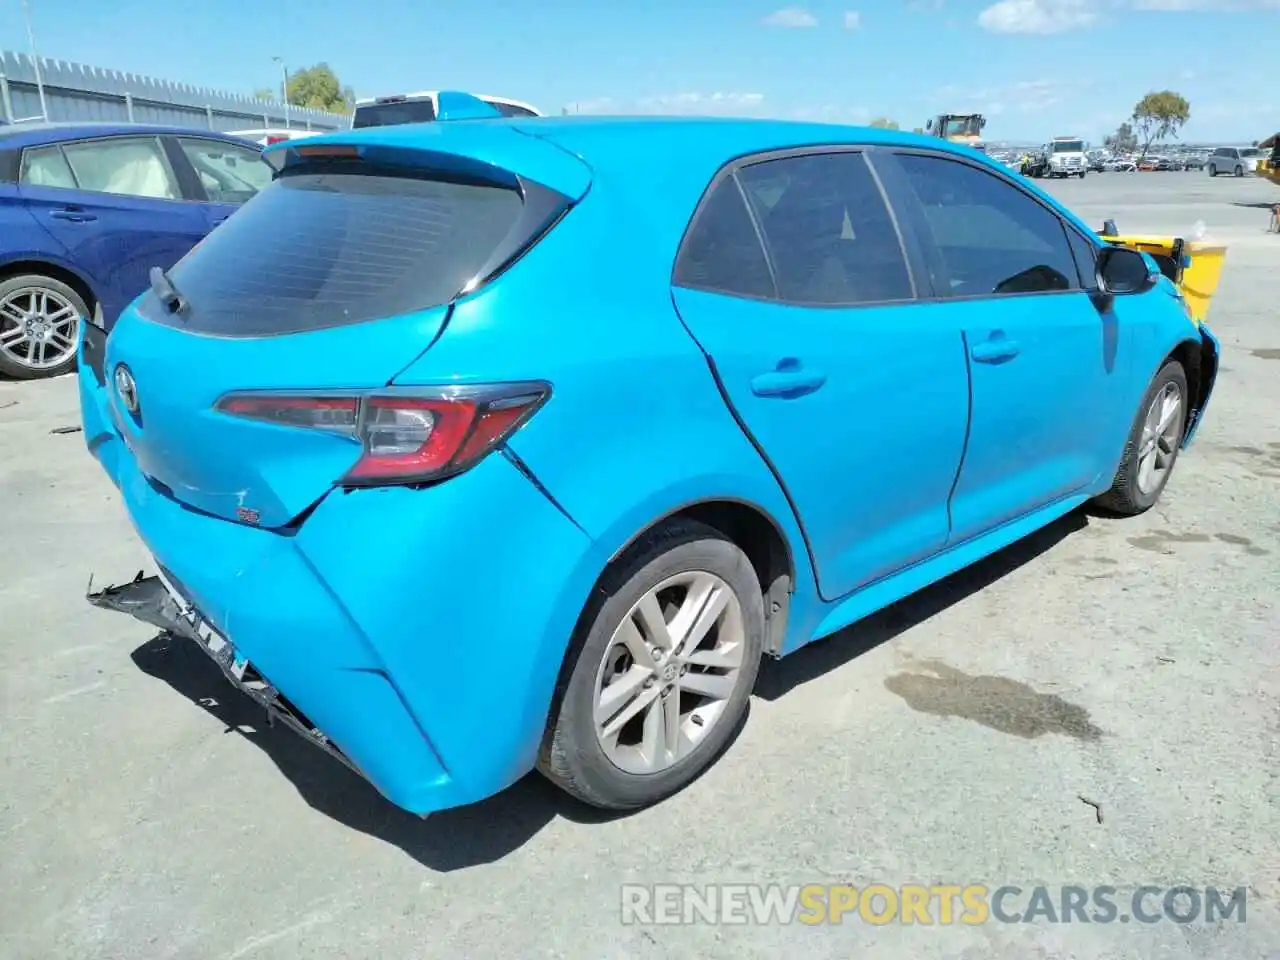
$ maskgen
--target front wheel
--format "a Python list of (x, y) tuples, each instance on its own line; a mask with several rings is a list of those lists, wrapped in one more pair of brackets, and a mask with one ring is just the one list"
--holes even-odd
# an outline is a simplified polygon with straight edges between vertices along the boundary
[(80, 324), (89, 311), (81, 296), (73, 289), (60, 281), (43, 275), (30, 274), (12, 277), (0, 282), (0, 375), (23, 380), (53, 377), (70, 371), (75, 364)]
[(1097, 503), (1105, 509), (1127, 516), (1140, 515), (1156, 503), (1169, 479), (1183, 441), (1189, 407), (1189, 395), (1185, 370), (1177, 360), (1170, 360), (1162, 367), (1145, 394), (1129, 436), (1111, 489), (1096, 499)]
[(1216, 167), (1210, 164), (1207, 169), (1209, 177), (1216, 177), (1218, 174)]
[(1234, 170), (1234, 177), (1243, 177), (1244, 172), (1242, 166), (1237, 166)]
[(1087, 172), (1080, 172), (1079, 177), (1082, 181), (1086, 176)]
[(539, 759), (539, 769), (558, 786), (594, 807), (619, 810), (637, 809), (654, 803), (682, 789), (714, 762), (744, 718), (761, 659), (765, 629), (762, 594), (758, 577), (745, 554), (716, 530), (690, 521), (676, 521), (650, 534), (631, 549), (608, 572), (581, 621), (567, 661), (554, 720)]

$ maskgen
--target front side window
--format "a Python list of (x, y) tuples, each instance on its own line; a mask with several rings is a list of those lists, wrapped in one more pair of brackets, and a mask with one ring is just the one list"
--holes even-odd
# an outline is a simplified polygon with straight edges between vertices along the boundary
[(900, 155), (899, 160), (922, 207), (933, 238), (943, 258), (953, 297), (1053, 292), (1080, 288), (1077, 269), (1061, 220), (1045, 206), (1001, 178), (957, 160), (921, 155)]
[(194, 168), (210, 201), (222, 203), (244, 203), (271, 182), (272, 170), (257, 151), (218, 141), (201, 139), (179, 139), (179, 145)]
[(63, 151), (81, 190), (143, 198), (172, 200), (181, 198), (176, 181), (159, 141), (153, 137), (130, 137), (86, 142), (64, 144)]
[(24, 150), (20, 175), (20, 182), (26, 185), (70, 189), (77, 189), (77, 184), (75, 178), (60, 147), (55, 145), (46, 147)]
[(915, 292), (896, 227), (864, 157), (855, 151), (791, 157), (748, 164), (737, 175), (763, 234), (774, 267), (779, 299), (802, 305), (849, 305), (910, 300)]

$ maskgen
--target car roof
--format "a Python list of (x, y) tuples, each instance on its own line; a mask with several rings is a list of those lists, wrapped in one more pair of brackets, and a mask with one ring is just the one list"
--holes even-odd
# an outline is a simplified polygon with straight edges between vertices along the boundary
[(240, 143), (245, 142), (243, 138), (226, 133), (209, 129), (164, 125), (118, 122), (87, 122), (83, 123), (27, 123), (8, 125), (0, 128), (0, 149), (28, 147), (86, 138), (137, 135), (149, 136), (164, 135), (197, 136)]
[[(775, 151), (846, 145), (873, 145), (914, 147), (957, 156), (1007, 175), (1005, 166), (982, 152), (936, 137), (889, 129), (815, 122), (731, 117), (570, 115), (545, 117), (462, 120), (338, 131), (321, 136), (320, 141), (334, 144), (352, 142), (430, 150), (448, 149), (448, 140), (457, 135), (460, 147), (474, 134), (492, 148), (491, 163), (525, 154), (519, 137), (499, 146), (492, 134), (507, 126), (533, 139), (543, 140), (580, 159), (598, 177), (639, 181), (660, 191), (664, 202), (650, 211), (653, 216), (667, 215), (683, 224), (717, 171), (737, 158)], [(1054, 198), (1034, 185), (1025, 185), (1066, 218), (1085, 229), (1091, 229)]]

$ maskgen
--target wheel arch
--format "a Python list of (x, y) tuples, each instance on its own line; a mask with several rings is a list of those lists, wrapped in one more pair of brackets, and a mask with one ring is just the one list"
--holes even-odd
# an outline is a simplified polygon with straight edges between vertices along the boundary
[(79, 272), (65, 265), (48, 260), (28, 257), (0, 263), (0, 282), (22, 275), (37, 275), (49, 277), (65, 284), (81, 296), (91, 312), (100, 305), (100, 299), (89, 280)]
[(1162, 362), (1161, 366), (1171, 360), (1177, 360), (1182, 366), (1188, 379), (1189, 409), (1184, 430), (1184, 445), (1193, 435), (1214, 386), (1218, 369), (1218, 349), (1212, 338), (1202, 334), (1199, 338), (1187, 338), (1178, 343)]
[(778, 520), (764, 507), (737, 497), (726, 496), (698, 499), (670, 508), (636, 531), (615, 549), (599, 574), (594, 589), (629, 549), (656, 529), (682, 519), (694, 521), (716, 530), (745, 553), (759, 579), (765, 606), (766, 632), (764, 647), (766, 654), (778, 656), (784, 645), (790, 610), (790, 601), (796, 582), (795, 551)]

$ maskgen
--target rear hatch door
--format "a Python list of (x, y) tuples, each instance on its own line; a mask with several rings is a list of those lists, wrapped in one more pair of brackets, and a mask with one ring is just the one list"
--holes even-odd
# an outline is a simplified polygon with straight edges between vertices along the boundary
[[(346, 431), (296, 427), (231, 415), (215, 409), (220, 399), (239, 392), (365, 392), (385, 387), (441, 334), (456, 296), (533, 243), (590, 182), (585, 166), (555, 146), (508, 129), (475, 135), (434, 139), (434, 149), (371, 146), (352, 133), (348, 144), (304, 154), (320, 137), (288, 145), (279, 176), (166, 275), (180, 309), (161, 283), (127, 309), (107, 342), (105, 381), (110, 415), (142, 473), (162, 492), (201, 512), (269, 527), (286, 525), (326, 493), (359, 460), (363, 447)], [(519, 171), (532, 168), (556, 185), (536, 183)]]

